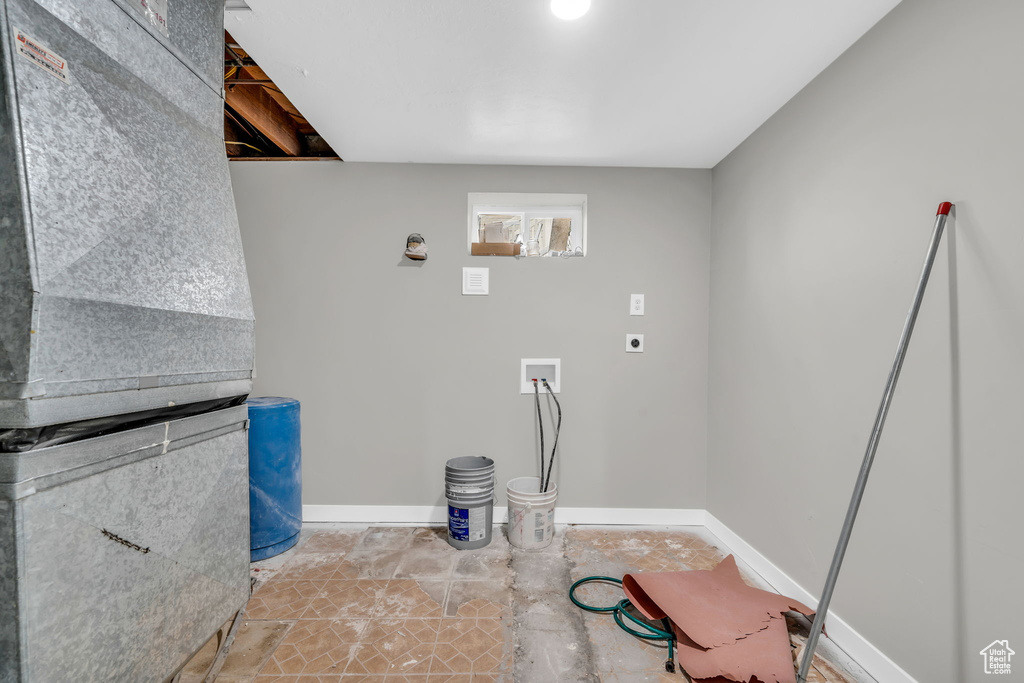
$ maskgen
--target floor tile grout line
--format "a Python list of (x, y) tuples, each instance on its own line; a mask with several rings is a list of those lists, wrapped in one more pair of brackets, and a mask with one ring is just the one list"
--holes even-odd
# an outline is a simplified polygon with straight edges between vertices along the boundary
[[(383, 617), (378, 617), (377, 612), (382, 603), (388, 588), (393, 581), (404, 581), (412, 579), (395, 579), (393, 575), (385, 581), (384, 587), (375, 600), (374, 606), (371, 611), (371, 615), (367, 620), (372, 621)], [(365, 644), (361, 637), (359, 641), (356, 645), (356, 649)], [(436, 644), (437, 633), (435, 633), (434, 643), (431, 650), (431, 657), (433, 657), (433, 649)], [(416, 617), (401, 617), (402, 621), (418, 618)], [(450, 584), (445, 588), (445, 601), (447, 598), (447, 593), (450, 588)], [(384, 675), (390, 675), (391, 662), (388, 663), (388, 672)], [(351, 657), (350, 661), (346, 663), (346, 673), (351, 662)], [(429, 617), (419, 617), (418, 619), (423, 620), (429, 619)], [(431, 667), (432, 661), (428, 666), (428, 674)], [(443, 603), (442, 601), (442, 618), (443, 616)]]
[(438, 622), (438, 629), (434, 637), (434, 643), (432, 644), (431, 651), (430, 660), (427, 671), (428, 675), (431, 673), (437, 659), (436, 653), (437, 643), (443, 623), (451, 589), (451, 580), (446, 587), (444, 600), (442, 601), (441, 608), (441, 616)]

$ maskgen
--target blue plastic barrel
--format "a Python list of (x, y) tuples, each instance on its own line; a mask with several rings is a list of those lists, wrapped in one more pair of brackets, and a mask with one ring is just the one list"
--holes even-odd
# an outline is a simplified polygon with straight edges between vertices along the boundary
[(282, 553), (297, 543), (302, 522), (301, 485), (300, 406), (296, 399), (277, 397), (258, 397), (247, 400), (250, 424), (249, 441), (250, 520), (251, 530), (250, 541), (251, 561), (262, 560)]

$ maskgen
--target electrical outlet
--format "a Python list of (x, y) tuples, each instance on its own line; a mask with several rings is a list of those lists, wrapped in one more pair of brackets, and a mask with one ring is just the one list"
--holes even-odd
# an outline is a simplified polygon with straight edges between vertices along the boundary
[(631, 294), (629, 312), (633, 316), (644, 316), (644, 294)]
[(631, 353), (644, 353), (644, 334), (626, 334), (626, 352)]

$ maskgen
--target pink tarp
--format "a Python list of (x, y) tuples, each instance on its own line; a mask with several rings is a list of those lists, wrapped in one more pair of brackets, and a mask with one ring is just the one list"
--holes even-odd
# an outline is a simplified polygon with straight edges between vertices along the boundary
[(677, 662), (695, 681), (732, 681), (738, 683), (795, 683), (796, 678), (784, 613), (793, 610), (811, 618), (815, 612), (798, 601), (748, 586), (742, 580), (734, 559), (731, 554), (712, 570), (675, 572), (628, 574), (623, 578), (623, 588), (628, 598), (644, 616), (655, 621), (669, 617), (674, 627), (678, 641)]

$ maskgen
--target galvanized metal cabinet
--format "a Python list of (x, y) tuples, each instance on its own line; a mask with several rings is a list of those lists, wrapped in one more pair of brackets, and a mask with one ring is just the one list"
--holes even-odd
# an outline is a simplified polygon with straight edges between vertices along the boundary
[[(105, 429), (142, 411), (249, 394), (253, 368), (253, 314), (222, 139), (222, 3), (217, 0), (147, 0), (166, 17), (166, 33), (148, 20), (139, 0), (0, 0), (0, 430), (23, 428), (37, 437), (41, 427), (110, 416)], [(247, 600), (249, 539), (246, 410), (244, 405), (23, 452), (0, 452), (0, 683), (36, 681), (161, 681), (172, 673)]]
[(249, 595), (248, 546), (247, 409), (242, 406), (25, 453), (0, 454), (0, 538), (0, 681), (161, 681), (176, 670), (217, 628), (245, 603)]
[[(253, 314), (223, 143), (223, 104), (220, 91), (222, 8), (211, 0), (168, 1), (168, 39), (141, 20), (131, 0), (0, 0), (0, 33), (2, 41), (0, 132), (0, 415), (0, 427), (30, 427), (249, 393), (253, 366)], [(63, 67), (63, 78), (22, 54), (23, 38), (43, 47)]]

